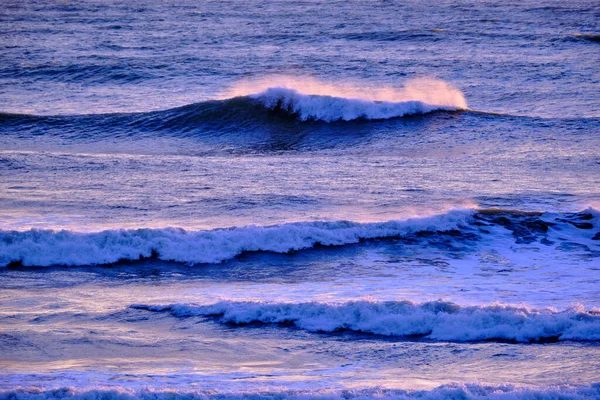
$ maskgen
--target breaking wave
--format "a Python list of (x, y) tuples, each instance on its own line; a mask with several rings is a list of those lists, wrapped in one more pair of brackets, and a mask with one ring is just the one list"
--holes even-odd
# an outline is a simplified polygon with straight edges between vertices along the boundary
[(550, 309), (537, 310), (524, 307), (498, 304), (462, 307), (452, 302), (436, 301), (418, 304), (407, 301), (374, 302), (364, 300), (339, 304), (317, 303), (274, 303), (223, 301), (212, 305), (192, 305), (178, 304), (162, 306), (158, 305), (132, 305), (131, 308), (157, 312), (167, 312), (178, 318), (201, 317), (216, 317), (220, 322), (237, 325), (254, 323), (291, 325), (312, 332), (325, 332), (348, 331), (398, 337), (418, 337), (430, 340), (443, 341), (479, 341), (502, 340), (520, 342), (528, 342), (564, 340), (581, 341), (600, 341), (600, 310), (585, 310), (581, 305), (562, 311)]
[(250, 98), (257, 100), (266, 107), (273, 110), (281, 110), (296, 116), (302, 121), (315, 120), (330, 122), (342, 120), (347, 121), (359, 119), (375, 120), (402, 117), (408, 115), (426, 114), (435, 111), (452, 111), (468, 109), (465, 99), (460, 91), (443, 81), (434, 79), (417, 79), (410, 81), (402, 89), (388, 88), (371, 88), (352, 85), (337, 85), (325, 84), (313, 79), (296, 79), (284, 78), (260, 82), (256, 82), (233, 91), (234, 94), (249, 94)]
[(309, 399), (333, 400), (352, 399), (388, 399), (409, 400), (413, 399), (430, 400), (462, 399), (467, 400), (505, 400), (526, 399), (549, 400), (559, 399), (566, 400), (579, 400), (596, 399), (600, 397), (600, 384), (594, 384), (587, 386), (577, 386), (521, 387), (512, 385), (450, 384), (430, 390), (418, 390), (384, 389), (374, 388), (370, 389), (320, 390), (290, 390), (282, 391), (270, 390), (251, 392), (223, 392), (211, 390), (207, 391), (152, 390), (148, 389), (136, 391), (121, 388), (99, 389), (76, 389), (67, 387), (49, 390), (35, 388), (7, 390), (0, 392), (0, 400), (58, 400), (62, 399), (75, 400), (192, 400), (215, 399), (227, 400), (240, 399)]
[(248, 132), (257, 132), (264, 137), (264, 129), (274, 127), (289, 129), (296, 124), (304, 125), (310, 121), (329, 122), (359, 120), (378, 120), (430, 113), (434, 111), (467, 110), (465, 98), (459, 90), (442, 81), (436, 80), (413, 80), (403, 89), (382, 88), (372, 89), (348, 86), (336, 86), (308, 81), (296, 81), (292, 83), (284, 81), (269, 80), (269, 84), (254, 84), (228, 92), (222, 99), (210, 100), (160, 111), (128, 113), (41, 116), (20, 114), (0, 113), (0, 134), (5, 128), (8, 135), (13, 134), (18, 127), (19, 136), (30, 135), (56, 136), (69, 139), (99, 139), (103, 137), (129, 137), (152, 133), (169, 133), (176, 136), (207, 136), (236, 135), (241, 141)]
[(62, 265), (73, 266), (111, 264), (119, 261), (155, 257), (162, 260), (189, 263), (218, 263), (232, 258), (244, 252), (262, 251), (282, 253), (310, 248), (316, 245), (335, 246), (356, 243), (364, 239), (393, 237), (428, 230), (450, 230), (467, 221), (472, 212), (457, 210), (434, 217), (377, 223), (356, 223), (347, 221), (290, 223), (266, 227), (252, 226), (192, 232), (174, 228), (125, 230), (109, 230), (96, 233), (80, 233), (68, 231), (32, 230), (23, 232), (11, 231), (0, 231), (0, 266), (5, 267), (15, 262), (25, 266), (43, 266)]
[(357, 98), (345, 98), (329, 96), (307, 95), (292, 89), (280, 88), (271, 88), (252, 97), (268, 108), (274, 110), (281, 110), (297, 116), (301, 121), (314, 120), (319, 120), (327, 122), (331, 122), (340, 120), (347, 121), (362, 119), (374, 120), (401, 117), (408, 115), (426, 114), (435, 111), (455, 111), (461, 109), (455, 105), (442, 105), (428, 104), (417, 100), (398, 102), (365, 100)]
[(219, 263), (247, 252), (262, 252), (285, 253), (311, 248), (318, 245), (327, 246), (337, 246), (358, 243), (364, 240), (391, 238), (405, 238), (423, 245), (447, 247), (450, 242), (473, 243), (485, 235), (492, 240), (503, 240), (511, 238), (515, 244), (539, 244), (575, 254), (579, 252), (590, 257), (598, 257), (597, 247), (600, 243), (600, 216), (597, 210), (591, 208), (579, 213), (542, 213), (492, 209), (480, 210), (454, 210), (435, 216), (383, 222), (361, 223), (346, 221), (322, 222), (300, 222), (269, 226), (250, 226), (200, 231), (187, 231), (179, 228), (112, 230), (90, 233), (31, 229), (27, 231), (0, 231), (0, 267), (15, 266), (29, 266), (42, 267), (58, 265), (69, 266), (105, 265), (123, 261), (132, 261), (149, 258), (190, 264)]

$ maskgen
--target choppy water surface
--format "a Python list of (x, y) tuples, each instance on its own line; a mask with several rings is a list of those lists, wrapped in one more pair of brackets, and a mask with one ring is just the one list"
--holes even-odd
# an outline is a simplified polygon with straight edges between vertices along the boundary
[(0, 14), (0, 399), (326, 398), (477, 399), (541, 398), (600, 399), (600, 86), (599, 7), (597, 2), (397, 2), (393, 1), (191, 2), (7, 2)]

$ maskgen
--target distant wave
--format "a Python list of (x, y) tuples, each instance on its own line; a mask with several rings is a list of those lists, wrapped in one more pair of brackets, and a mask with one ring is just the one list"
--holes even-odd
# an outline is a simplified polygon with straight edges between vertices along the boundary
[(140, 139), (154, 139), (158, 137), (191, 138), (208, 147), (213, 152), (223, 148), (228, 154), (232, 151), (255, 151), (293, 149), (302, 150), (311, 149), (316, 150), (352, 146), (355, 140), (344, 125), (332, 126), (328, 123), (349, 124), (363, 124), (359, 129), (368, 130), (365, 121), (373, 122), (393, 118), (416, 116), (434, 112), (452, 112), (460, 108), (448, 106), (433, 105), (419, 101), (387, 102), (304, 94), (290, 89), (273, 88), (257, 94), (221, 100), (213, 100), (160, 111), (125, 114), (100, 114), (45, 116), (0, 113), (0, 135), (8, 139), (15, 136), (19, 139), (33, 137), (40, 138), (56, 138), (63, 144), (97, 143), (104, 140), (134, 141)]
[(281, 390), (222, 392), (213, 390), (205, 391), (185, 391), (169, 389), (158, 390), (146, 389), (135, 391), (123, 388), (91, 389), (59, 388), (55, 389), (23, 388), (0, 391), (0, 400), (164, 400), (246, 399), (261, 400), (303, 399), (338, 400), (359, 399), (438, 400), (462, 399), (467, 400), (514, 400), (518, 399), (555, 400), (590, 400), (600, 398), (600, 384), (596, 383), (588, 386), (571, 386), (567, 385), (540, 387), (522, 387), (509, 384), (499, 385), (465, 384), (449, 384), (430, 390), (410, 390), (374, 388), (370, 389), (318, 390)]
[(600, 43), (600, 34), (593, 34), (589, 33), (585, 34), (575, 34), (571, 36), (577, 39), (588, 40), (586, 41), (596, 42)]
[(337, 121), (348, 121), (360, 119), (369, 120), (378, 120), (430, 113), (436, 111), (454, 111), (467, 109), (464, 100), (443, 104), (429, 103), (420, 100), (388, 101), (326, 95), (305, 94), (295, 89), (272, 87), (257, 93), (220, 100), (211, 100), (159, 111), (128, 113), (65, 115), (35, 115), (0, 112), (0, 121), (13, 124), (24, 123), (36, 123), (62, 127), (75, 123), (87, 124), (100, 123), (109, 130), (122, 125), (132, 128), (138, 126), (160, 130), (174, 128), (194, 127), (198, 124), (210, 123), (217, 124), (227, 121), (238, 124), (260, 121), (276, 112), (303, 122), (314, 121), (332, 122)]
[(315, 303), (275, 303), (223, 301), (212, 305), (192, 305), (178, 304), (162, 306), (158, 305), (132, 305), (131, 308), (157, 312), (167, 312), (178, 318), (201, 317), (217, 317), (220, 322), (239, 325), (253, 323), (292, 325), (311, 332), (322, 332), (349, 331), (399, 337), (421, 337), (429, 340), (458, 341), (476, 341), (505, 340), (519, 342), (532, 342), (549, 340), (600, 341), (600, 310), (591, 311), (578, 307), (559, 312), (551, 309), (536, 310), (528, 308), (497, 304), (482, 306), (462, 307), (451, 302), (437, 301), (418, 304), (407, 301), (389, 301), (385, 302), (355, 301), (339, 304)]
[(411, 237), (415, 240), (421, 240), (426, 246), (435, 246), (435, 238), (445, 247), (449, 240), (458, 242), (475, 241), (482, 235), (511, 234), (516, 244), (538, 243), (569, 252), (584, 252), (593, 257), (599, 256), (590, 249), (599, 244), (600, 234), (597, 230), (600, 218), (598, 211), (591, 209), (578, 213), (566, 214), (549, 214), (504, 210), (489, 209), (485, 210), (454, 210), (432, 217), (372, 223), (359, 223), (346, 221), (326, 222), (302, 222), (268, 226), (250, 226), (200, 231), (187, 231), (175, 228), (120, 230), (109, 230), (93, 233), (82, 233), (67, 231), (38, 230), (20, 231), (0, 231), (0, 267), (21, 265), (38, 267), (58, 265), (71, 266), (106, 265), (125, 260), (137, 260), (149, 258), (192, 264), (217, 263), (231, 259), (243, 253), (258, 251), (284, 253), (311, 248), (317, 245), (336, 246), (351, 244), (370, 239)]
[(305, 127), (307, 123), (364, 120), (379, 120), (430, 113), (436, 111), (467, 110), (465, 98), (459, 90), (440, 80), (418, 80), (408, 84), (404, 89), (382, 88), (372, 89), (357, 87), (336, 86), (313, 81), (283, 82), (269, 79), (269, 84), (253, 84), (242, 89), (233, 90), (222, 98), (159, 111), (128, 113), (41, 116), (21, 114), (0, 113), (0, 133), (37, 136), (54, 136), (74, 140), (97, 140), (106, 137), (128, 138), (139, 135), (160, 133), (177, 136), (212, 137), (219, 138), (223, 135), (233, 135), (242, 142), (251, 141), (253, 132), (264, 140), (265, 129), (276, 128), (287, 131), (298, 124)]

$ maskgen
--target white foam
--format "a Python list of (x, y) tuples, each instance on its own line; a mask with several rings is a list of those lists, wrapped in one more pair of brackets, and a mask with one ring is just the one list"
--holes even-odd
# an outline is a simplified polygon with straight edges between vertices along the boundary
[(371, 82), (363, 81), (336, 81), (324, 82), (311, 77), (300, 77), (283, 75), (239, 82), (232, 88), (223, 93), (223, 98), (249, 96), (270, 109), (280, 108), (296, 115), (302, 120), (320, 120), (329, 122), (340, 120), (348, 121), (361, 118), (368, 119), (384, 119), (416, 114), (421, 114), (439, 110), (453, 111), (468, 108), (463, 92), (442, 80), (433, 78), (417, 78), (409, 80), (401, 87), (375, 85)]
[(430, 390), (423, 390), (413, 391), (398, 389), (381, 389), (377, 388), (334, 390), (321, 389), (315, 390), (273, 390), (234, 392), (224, 392), (212, 390), (202, 391), (184, 391), (164, 389), (158, 390), (147, 389), (136, 391), (124, 388), (90, 389), (76, 389), (65, 387), (52, 390), (45, 390), (37, 388), (7, 390), (0, 392), (0, 400), (50, 400), (61, 399), (84, 400), (184, 400), (217, 399), (227, 400), (232, 399), (333, 399), (390, 399), (409, 400), (413, 399), (430, 400), (462, 399), (467, 400), (487, 399), (492, 400), (511, 400), (522, 399), (553, 400), (557, 399), (568, 400), (579, 400), (598, 399), (600, 395), (600, 383), (587, 386), (573, 386), (523, 387), (512, 385), (450, 384)]
[(191, 305), (179, 304), (164, 306), (134, 305), (130, 307), (157, 312), (169, 312), (177, 317), (216, 316), (224, 323), (243, 324), (256, 322), (292, 324), (299, 328), (314, 332), (332, 332), (340, 330), (348, 330), (388, 336), (422, 336), (432, 340), (469, 341), (494, 340), (508, 340), (520, 342), (538, 341), (548, 339), (587, 341), (600, 341), (600, 315), (597, 310), (586, 310), (581, 306), (575, 306), (563, 311), (558, 311), (549, 308), (536, 310), (527, 307), (498, 304), (462, 307), (452, 302), (437, 301), (418, 304), (407, 301), (376, 302), (372, 301), (353, 301), (339, 304), (319, 303), (275, 303), (223, 301), (212, 305)]
[(10, 231), (0, 231), (0, 267), (4, 267), (14, 262), (18, 262), (25, 266), (47, 266), (58, 265), (75, 266), (109, 264), (122, 260), (135, 260), (156, 255), (160, 260), (188, 263), (218, 263), (232, 258), (244, 252), (261, 251), (284, 253), (309, 248), (317, 244), (332, 246), (356, 243), (363, 239), (392, 237), (425, 230), (444, 230), (453, 229), (469, 220), (473, 211), (455, 210), (439, 216), (377, 223), (355, 223), (346, 221), (291, 223), (266, 227), (252, 226), (192, 232), (174, 228), (126, 230), (110, 230), (94, 233), (79, 233), (70, 231), (32, 230), (22, 232)]
[(379, 101), (366, 99), (338, 97), (327, 95), (319, 95), (305, 94), (293, 89), (278, 87), (274, 87), (257, 94), (250, 96), (272, 110), (278, 108), (297, 115), (300, 120), (319, 120), (329, 122), (341, 120), (348, 121), (358, 119), (386, 119), (418, 114), (423, 114), (440, 110), (452, 111), (464, 108), (456, 104), (441, 105), (437, 104), (430, 104), (417, 100), (411, 100), (395, 102), (389, 101)]

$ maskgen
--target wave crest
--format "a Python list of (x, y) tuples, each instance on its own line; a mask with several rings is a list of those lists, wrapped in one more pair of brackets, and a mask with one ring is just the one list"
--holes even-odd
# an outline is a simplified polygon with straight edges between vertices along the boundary
[(418, 79), (409, 81), (403, 89), (387, 88), (371, 88), (352, 85), (334, 85), (321, 83), (315, 80), (286, 80), (276, 79), (267, 83), (261, 83), (250, 85), (244, 90), (233, 91), (237, 95), (244, 95), (254, 99), (269, 109), (283, 110), (295, 115), (301, 120), (316, 120), (331, 122), (340, 120), (347, 121), (358, 119), (384, 119), (400, 117), (407, 115), (423, 114), (435, 111), (454, 111), (468, 108), (462, 92), (443, 81), (430, 79)]
[(141, 309), (153, 312), (167, 312), (178, 318), (199, 317), (217, 317), (220, 322), (239, 325), (253, 323), (276, 324), (289, 324), (313, 332), (333, 332), (346, 330), (387, 336), (406, 337), (417, 336), (432, 340), (466, 341), (506, 340), (520, 342), (532, 342), (550, 340), (599, 341), (600, 337), (600, 310), (585, 310), (581, 305), (559, 312), (552, 309), (539, 310), (502, 304), (462, 307), (452, 302), (436, 301), (418, 304), (407, 301), (374, 302), (364, 300), (339, 304), (317, 303), (273, 303), (224, 301), (211, 305), (192, 305), (178, 304), (162, 306), (158, 305), (131, 305), (132, 309)]
[(359, 119), (373, 120), (395, 118), (410, 115), (424, 114), (435, 111), (455, 111), (460, 107), (427, 104), (421, 101), (410, 101), (398, 102), (378, 101), (315, 95), (306, 95), (292, 89), (280, 88), (269, 88), (265, 92), (250, 96), (268, 108), (274, 110), (282, 110), (297, 116), (301, 121), (314, 120), (332, 122), (341, 120), (348, 121)]

